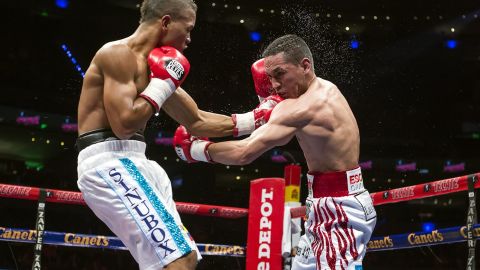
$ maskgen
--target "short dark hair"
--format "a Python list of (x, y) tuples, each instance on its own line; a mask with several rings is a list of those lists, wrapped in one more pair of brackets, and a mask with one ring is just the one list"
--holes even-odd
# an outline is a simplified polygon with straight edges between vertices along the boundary
[(283, 52), (286, 61), (295, 64), (300, 64), (303, 58), (307, 58), (311, 61), (313, 70), (314, 63), (313, 59), (312, 54), (308, 46), (304, 40), (296, 35), (290, 34), (279, 37), (272, 42), (271, 42), (264, 51), (262, 55), (264, 57), (276, 55), (279, 53)]
[(141, 6), (140, 10), (141, 14), (140, 23), (160, 18), (166, 15), (171, 15), (174, 20), (181, 18), (182, 11), (188, 8), (193, 9), (196, 13), (197, 7), (193, 0), (144, 0)]

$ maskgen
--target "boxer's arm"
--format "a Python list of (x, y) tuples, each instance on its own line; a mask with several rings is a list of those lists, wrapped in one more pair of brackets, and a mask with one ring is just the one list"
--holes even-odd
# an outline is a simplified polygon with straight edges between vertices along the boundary
[(230, 116), (212, 113), (199, 110), (197, 105), (191, 96), (186, 91), (179, 87), (176, 92), (171, 95), (164, 103), (162, 109), (171, 117), (180, 124), (186, 127), (186, 128), (192, 135), (210, 137), (220, 137), (231, 136), (233, 133), (234, 124)]
[(137, 65), (135, 57), (128, 49), (121, 46), (116, 46), (107, 48), (97, 54), (96, 60), (103, 74), (104, 84), (104, 91), (103, 100), (106, 113), (110, 126), (116, 136), (122, 139), (128, 139), (137, 131), (144, 128), (146, 123), (153, 113), (152, 107), (145, 99), (137, 97), (137, 89), (134, 80)]
[(272, 112), (272, 119), (267, 123), (259, 128), (251, 134), (251, 136), (245, 139), (237, 141), (228, 141), (210, 144), (208, 148), (208, 153), (212, 161), (228, 165), (244, 165), (250, 163), (267, 151), (276, 146), (284, 145), (292, 139), (299, 127), (298, 126), (293, 116), (284, 113), (279, 117), (275, 117)]

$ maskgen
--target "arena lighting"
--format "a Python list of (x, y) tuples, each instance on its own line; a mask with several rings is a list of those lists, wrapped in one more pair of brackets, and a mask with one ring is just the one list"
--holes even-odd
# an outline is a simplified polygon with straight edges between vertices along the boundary
[(451, 40), (447, 40), (446, 43), (446, 47), (450, 49), (455, 49), (457, 46), (457, 41), (454, 39), (449, 39)]
[(278, 151), (279, 150), (274, 150), (271, 156), (271, 161), (272, 161), (276, 163), (284, 163), (288, 162), (288, 161), (285, 156), (281, 155), (283, 154)]
[(353, 49), (358, 49), (359, 47), (359, 43), (356, 39), (352, 39), (350, 42), (350, 47)]
[(155, 139), (155, 144), (160, 145), (168, 146), (173, 145), (173, 137), (165, 137), (162, 132), (158, 132), (157, 137)]
[(257, 32), (253, 31), (255, 32), (250, 32), (250, 34), (249, 35), (251, 40), (255, 42), (256, 42), (260, 41), (262, 37), (260, 33), (258, 32)]
[(419, 169), (418, 173), (419, 171), (419, 174), (428, 174), (429, 172), (429, 170), (427, 169)]
[(78, 131), (78, 127), (77, 123), (70, 123), (70, 118), (68, 117), (67, 116), (61, 126), (62, 131), (67, 132), (76, 132)]
[(78, 125), (75, 123), (63, 123), (61, 126), (62, 131), (67, 132), (77, 132), (78, 130)]
[(436, 227), (434, 223), (432, 222), (424, 222), (420, 225), (422, 226), (422, 231), (425, 232), (430, 232), (434, 230), (435, 230)]
[(25, 167), (28, 169), (33, 169), (39, 171), (43, 169), (44, 168), (44, 164), (40, 162), (34, 161), (25, 161)]
[(73, 64), (78, 73), (83, 77), (85, 76), (85, 74), (82, 69), (80, 65), (79, 65), (69, 49), (66, 44), (62, 44), (61, 47), (67, 56)]
[(399, 160), (396, 165), (395, 169), (397, 172), (401, 172), (416, 171), (416, 162), (413, 162), (404, 164), (402, 160)]
[(446, 172), (461, 172), (465, 171), (465, 162), (460, 163), (456, 164), (452, 164), (451, 161), (447, 161), (444, 166), (443, 171)]
[(40, 117), (39, 115), (33, 116), (26, 116), (25, 117), (24, 112), (20, 112), (20, 117), (19, 115), (16, 119), (16, 123), (21, 125), (30, 126), (36, 126), (40, 125)]
[(183, 185), (184, 181), (182, 177), (180, 176), (176, 176), (178, 177), (174, 177), (171, 182), (172, 188), (176, 189), (177, 188), (181, 187)]
[(364, 161), (359, 163), (359, 165), (362, 169), (363, 170), (368, 170), (372, 169), (373, 165), (373, 161), (369, 160), (370, 161)]
[(68, 8), (69, 4), (69, 0), (55, 0), (56, 6), (59, 8), (64, 9)]

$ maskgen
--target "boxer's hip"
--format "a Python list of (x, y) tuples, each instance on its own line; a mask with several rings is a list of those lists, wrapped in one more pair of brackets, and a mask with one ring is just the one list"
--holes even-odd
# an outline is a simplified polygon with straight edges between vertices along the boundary
[[(370, 238), (376, 223), (376, 213), (372, 200), (368, 191), (362, 188), (362, 190), (351, 195), (341, 196), (324, 196), (316, 198), (309, 197), (306, 201), (307, 211), (307, 219), (305, 224), (306, 232), (306, 236), (310, 244), (311, 252), (311, 256), (316, 258), (317, 268), (295, 268), (298, 269), (356, 269), (361, 266), (366, 250), (366, 246)], [(312, 261), (308, 256), (298, 257), (300, 265), (306, 265), (311, 267)]]
[(201, 258), (194, 242), (182, 223), (174, 202), (169, 178), (165, 171), (154, 161), (148, 160), (144, 153), (146, 147), (145, 143), (133, 140), (112, 140), (93, 144), (82, 150), (78, 157), (78, 186), (87, 204), (93, 211), (124, 243), (139, 264), (141, 269), (160, 269), (195, 249), (199, 259)]
[(97, 142), (87, 147), (80, 151), (77, 159), (78, 165), (77, 169), (79, 177), (85, 172), (111, 160), (122, 158), (129, 158), (139, 160), (147, 160), (145, 155), (146, 145), (144, 142), (133, 140), (110, 140), (112, 141)]
[[(101, 142), (112, 141), (120, 140), (114, 133), (111, 129), (98, 129), (82, 134), (77, 138), (75, 146), (78, 152), (80, 152), (84, 149), (90, 146)], [(133, 136), (128, 139), (142, 142), (146, 142), (143, 134), (137, 131)]]
[(310, 172), (307, 174), (308, 184), (308, 194), (310, 198), (333, 197), (339, 197), (357, 194), (365, 191), (362, 175), (360, 167), (354, 169), (345, 171), (325, 172)]

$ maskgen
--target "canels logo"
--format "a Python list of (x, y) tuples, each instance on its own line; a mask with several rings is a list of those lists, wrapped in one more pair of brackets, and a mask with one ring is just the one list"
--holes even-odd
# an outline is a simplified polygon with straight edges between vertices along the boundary
[(225, 246), (209, 244), (205, 244), (205, 251), (208, 253), (216, 254), (221, 255), (243, 255), (245, 254), (245, 250), (243, 247), (239, 246)]
[(108, 246), (109, 244), (109, 240), (104, 236), (92, 236), (78, 235), (71, 233), (67, 233), (64, 238), (64, 242), (67, 243), (79, 244), (83, 245), (92, 246)]
[(394, 246), (393, 238), (392, 240), (389, 236), (385, 236), (384, 239), (374, 240), (369, 241), (367, 245), (367, 248), (370, 249), (378, 249), (392, 247)]
[(36, 230), (20, 230), (8, 229), (4, 227), (0, 227), (0, 238), (5, 239), (24, 240), (35, 240), (37, 234)]
[(435, 230), (430, 233), (424, 234), (418, 234), (412, 233), (408, 235), (408, 242), (412, 245), (416, 245), (430, 243), (441, 242), (445, 239), (442, 233), (438, 232), (438, 230)]

